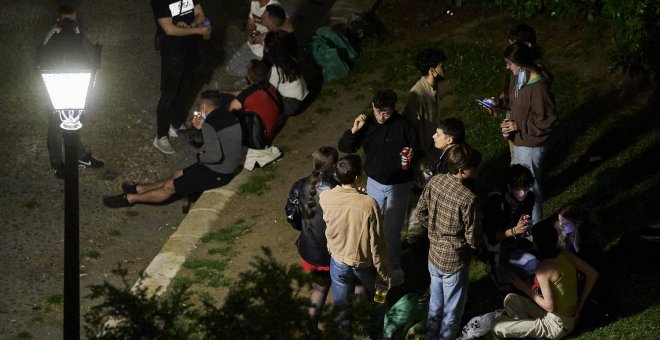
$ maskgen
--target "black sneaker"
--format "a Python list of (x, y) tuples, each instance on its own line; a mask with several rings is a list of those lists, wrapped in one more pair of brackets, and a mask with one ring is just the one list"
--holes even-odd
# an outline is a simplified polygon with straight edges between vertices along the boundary
[(126, 194), (138, 194), (137, 189), (136, 190), (137, 183), (133, 183), (123, 182), (121, 185), (123, 193)]
[(117, 208), (130, 207), (134, 205), (127, 200), (126, 194), (119, 194), (121, 195), (111, 196), (107, 196), (103, 197), (103, 203), (106, 207), (111, 208)]
[(89, 153), (84, 156), (78, 160), (78, 163), (79, 167), (84, 168), (100, 168), (104, 166), (104, 162), (99, 160), (92, 157), (91, 153)]

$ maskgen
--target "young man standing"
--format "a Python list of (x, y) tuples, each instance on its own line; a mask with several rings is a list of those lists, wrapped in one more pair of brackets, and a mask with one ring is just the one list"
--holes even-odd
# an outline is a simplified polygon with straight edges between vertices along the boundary
[(156, 23), (157, 30), (155, 39), (159, 42), (161, 61), (161, 94), (157, 108), (157, 135), (153, 142), (154, 147), (166, 154), (173, 154), (175, 151), (170, 142), (169, 137), (177, 137), (176, 130), (182, 126), (188, 115), (189, 106), (192, 102), (194, 97), (193, 85), (195, 69), (197, 64), (197, 46), (201, 35), (210, 34), (211, 28), (202, 24), (206, 18), (198, 0), (152, 0), (151, 5)]
[[(423, 172), (424, 180), (424, 187), (431, 177), (437, 174), (445, 174), (449, 172), (447, 152), (449, 149), (456, 145), (465, 143), (465, 128), (463, 122), (455, 118), (449, 118), (441, 120), (437, 123), (437, 127), (432, 137), (434, 148), (439, 151), (439, 154)], [(422, 240), (427, 240), (427, 232), (426, 228), (422, 227), (419, 222), (413, 208), (410, 213), (407, 237), (407, 243), (412, 244)], [(417, 204), (417, 200), (415, 200), (415, 208)]]
[[(55, 176), (60, 179), (64, 178), (64, 148), (62, 136), (61, 121), (60, 116), (51, 111), (49, 115), (49, 125), (48, 129), (47, 142), (51, 167)], [(61, 5), (57, 10), (57, 22), (53, 28), (48, 32), (43, 44), (45, 45), (55, 36), (62, 34), (75, 34), (81, 38), (81, 43), (88, 46), (93, 45), (87, 38), (80, 34), (80, 29), (78, 25), (76, 9), (69, 5)], [(99, 168), (104, 166), (104, 162), (94, 158), (91, 153), (86, 149), (81, 141), (77, 145), (78, 161), (78, 166), (84, 168)]]
[[(374, 298), (375, 284), (377, 277), (387, 282), (388, 276), (387, 245), (384, 237), (379, 208), (374, 199), (362, 193), (357, 190), (362, 169), (360, 157), (356, 155), (348, 155), (338, 161), (336, 167), (336, 176), (340, 184), (330, 190), (325, 191), (320, 194), (319, 203), (323, 211), (323, 218), (326, 224), (327, 247), (331, 255), (330, 267), (331, 285), (335, 305), (341, 308), (351, 304), (356, 283), (358, 279), (363, 284), (369, 298)], [(349, 331), (351, 322), (343, 317), (341, 325), (344, 330)], [(382, 323), (379, 330), (382, 331)]]
[(409, 96), (403, 114), (413, 125), (417, 134), (420, 145), (424, 155), (420, 163), (424, 169), (428, 164), (437, 158), (438, 151), (433, 145), (432, 140), (440, 119), (439, 110), (439, 100), (438, 89), (439, 83), (444, 77), (444, 70), (443, 65), (447, 59), (443, 51), (435, 48), (426, 48), (417, 56), (418, 69), (421, 74), (420, 78), (410, 90)]
[[(383, 213), (385, 234), (386, 236), (393, 281), (396, 286), (403, 282), (403, 272), (401, 268), (401, 231), (404, 221), (408, 199), (412, 185), (413, 173), (417, 158), (414, 154), (419, 149), (417, 137), (414, 129), (410, 122), (396, 112), (395, 107), (397, 96), (392, 90), (386, 89), (376, 93), (372, 101), (373, 115), (360, 114), (354, 121), (352, 128), (345, 131), (338, 144), (338, 150), (347, 153), (353, 153), (362, 146), (365, 154), (365, 171), (368, 177), (367, 184), (367, 193), (375, 199)], [(411, 148), (412, 152), (408, 154), (402, 153), (404, 148)]]
[(427, 323), (427, 339), (452, 339), (456, 336), (467, 297), (469, 266), (473, 250), (478, 249), (481, 238), (481, 212), (476, 194), (465, 185), (465, 181), (475, 177), (478, 166), (481, 160), (481, 154), (467, 145), (458, 145), (448, 150), (449, 173), (432, 177), (422, 193), (416, 212), (422, 225), (428, 226), (430, 243), (428, 266), (431, 277), (431, 293)]
[[(264, 51), (264, 38), (271, 28), (276, 27), (272, 25), (267, 26), (266, 23), (270, 24), (273, 22), (264, 22), (264, 16), (266, 16), (267, 8), (271, 5), (278, 5), (282, 8), (279, 1), (275, 0), (252, 0), (250, 3), (250, 10), (246, 26), (247, 41), (234, 54), (229, 60), (225, 69), (228, 74), (238, 80), (234, 85), (237, 88), (243, 87), (244, 83), (245, 71), (250, 60), (255, 59), (262, 60)], [(276, 28), (286, 30), (288, 32), (293, 32), (293, 27), (286, 18), (283, 23)]]
[(244, 163), (247, 150), (242, 144), (242, 134), (240, 125), (236, 116), (228, 111), (225, 103), (221, 103), (221, 94), (215, 90), (202, 91), (200, 102), (200, 112), (195, 114), (192, 120), (193, 127), (202, 130), (203, 144), (197, 153), (197, 162), (182, 170), (176, 170), (171, 177), (149, 184), (122, 184), (123, 194), (103, 198), (104, 205), (110, 208), (118, 208), (131, 206), (137, 203), (157, 203), (165, 201), (175, 194), (185, 196), (225, 185), (231, 181), (237, 168)]

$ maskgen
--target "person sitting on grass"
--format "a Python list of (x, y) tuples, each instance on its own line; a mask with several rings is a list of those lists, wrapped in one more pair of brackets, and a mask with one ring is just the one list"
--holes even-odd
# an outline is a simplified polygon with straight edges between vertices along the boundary
[[(552, 223), (542, 222), (534, 225), (532, 232), (535, 247), (538, 257), (541, 261), (536, 273), (534, 286), (528, 285), (526, 281), (514, 276), (513, 285), (528, 297), (513, 293), (507, 295), (504, 300), (505, 314), (495, 318), (492, 324), (492, 332), (497, 336), (507, 338), (538, 338), (561, 339), (573, 331), (583, 306), (598, 277), (598, 271), (586, 262), (568, 251), (557, 248), (558, 236)], [(578, 295), (577, 278), (577, 271), (584, 273), (586, 277), (585, 285), (581, 295)], [(540, 288), (540, 293), (535, 289), (536, 285)]]
[(591, 212), (584, 206), (576, 202), (570, 202), (561, 207), (558, 211), (557, 221), (554, 223), (558, 234), (560, 247), (567, 250), (584, 259), (598, 269), (602, 269), (602, 250), (594, 234), (598, 228), (598, 224), (595, 222)]
[(489, 252), (485, 252), (489, 273), (498, 288), (506, 288), (511, 282), (512, 273), (524, 279), (532, 279), (539, 263), (538, 259), (531, 253), (532, 244), (525, 236), (530, 230), (531, 226), (530, 222), (526, 222), (524, 216), (531, 216), (535, 200), (534, 192), (530, 190), (534, 182), (534, 177), (529, 169), (519, 164), (513, 164), (505, 172), (505, 179), (506, 189), (489, 194), (485, 205), (484, 226), (484, 233), (487, 238), (486, 247)]
[(208, 90), (201, 93), (200, 105), (200, 112), (195, 114), (192, 120), (192, 125), (197, 129), (202, 131), (203, 143), (197, 153), (197, 162), (182, 170), (176, 170), (171, 177), (149, 184), (136, 184), (122, 183), (123, 193), (115, 196), (107, 196), (103, 198), (103, 202), (106, 207), (113, 208), (130, 207), (137, 203), (159, 203), (165, 201), (174, 195), (185, 196), (226, 185), (232, 180), (236, 171), (244, 162), (247, 150), (242, 144), (242, 134), (240, 125), (235, 115), (228, 111), (219, 91), (215, 90)]
[(275, 87), (269, 83), (269, 68), (266, 63), (260, 60), (253, 59), (249, 63), (247, 70), (247, 79), (248, 87), (240, 91), (227, 92), (236, 97), (231, 102), (229, 106), (229, 111), (240, 111), (251, 112), (255, 114), (260, 118), (265, 130), (264, 135), (267, 145), (270, 145), (278, 131), (280, 119), (282, 103)]

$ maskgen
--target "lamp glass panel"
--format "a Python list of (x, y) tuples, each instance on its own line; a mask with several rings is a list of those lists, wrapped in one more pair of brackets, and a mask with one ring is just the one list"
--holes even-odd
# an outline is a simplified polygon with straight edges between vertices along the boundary
[(86, 72), (82, 73), (44, 73), (42, 76), (52, 103), (55, 110), (64, 109), (84, 109), (85, 105), (91, 77), (91, 72)]

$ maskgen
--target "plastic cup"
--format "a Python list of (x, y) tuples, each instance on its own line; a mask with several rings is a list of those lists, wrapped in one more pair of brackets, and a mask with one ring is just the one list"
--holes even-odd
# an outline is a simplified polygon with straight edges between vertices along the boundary
[(383, 305), (386, 301), (387, 296), (389, 288), (388, 284), (384, 282), (376, 282), (375, 287), (374, 301)]

